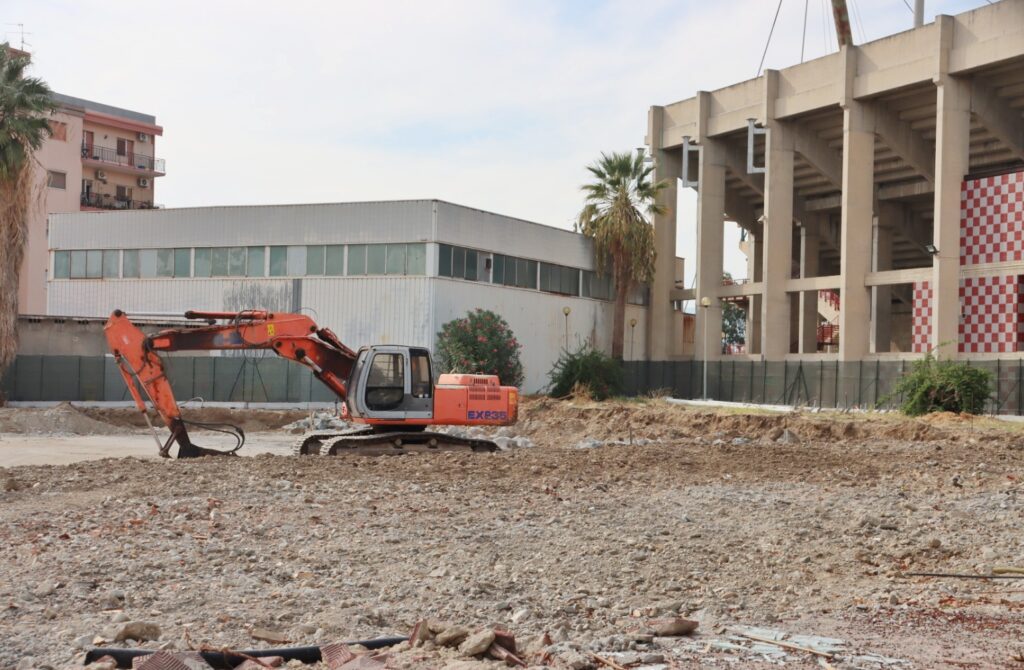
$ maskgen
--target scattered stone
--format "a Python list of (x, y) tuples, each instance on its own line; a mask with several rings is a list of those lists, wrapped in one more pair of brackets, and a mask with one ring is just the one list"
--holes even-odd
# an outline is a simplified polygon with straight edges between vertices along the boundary
[(530, 618), (532, 611), (528, 608), (521, 608), (512, 613), (511, 620), (514, 625), (518, 625)]
[(152, 641), (159, 640), (161, 634), (161, 630), (158, 624), (150, 622), (144, 622), (137, 621), (125, 623), (116, 633), (113, 639), (118, 642), (122, 642), (127, 640), (146, 641)]
[(495, 639), (495, 631), (488, 629), (484, 629), (470, 635), (462, 643), (459, 648), (460, 653), (464, 656), (476, 656), (481, 655), (486, 652)]
[(695, 621), (679, 617), (656, 619), (647, 622), (648, 627), (652, 629), (657, 636), (666, 637), (682, 636), (691, 633), (696, 630), (699, 624)]
[(250, 636), (254, 639), (277, 644), (286, 644), (293, 641), (290, 636), (282, 632), (260, 627), (255, 627), (250, 631)]
[(436, 635), (435, 641), (438, 645), (448, 647), (455, 647), (461, 645), (469, 635), (469, 629), (459, 626), (451, 626)]

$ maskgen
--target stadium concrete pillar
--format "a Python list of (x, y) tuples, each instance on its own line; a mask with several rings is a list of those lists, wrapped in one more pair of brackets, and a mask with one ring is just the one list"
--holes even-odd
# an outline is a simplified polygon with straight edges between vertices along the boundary
[[(762, 354), (761, 344), (762, 326), (761, 312), (762, 298), (760, 294), (756, 294), (749, 297), (746, 330), (746, 354)], [(750, 278), (752, 282), (761, 282), (763, 277), (763, 255), (764, 251), (763, 238), (763, 226), (756, 232), (752, 233), (751, 243)]]
[[(799, 335), (798, 352), (804, 354), (817, 353), (818, 326), (820, 320), (818, 314), (818, 291), (800, 291), (799, 296), (799, 320), (798, 331)], [(817, 277), (819, 269), (820, 241), (819, 224), (818, 218), (814, 217), (802, 223), (800, 230), (801, 238), (800, 258), (801, 278)]]
[(841, 360), (853, 361), (862, 360), (869, 351), (870, 317), (870, 295), (864, 281), (871, 268), (874, 189), (874, 152), (875, 136), (870, 107), (851, 98), (844, 103), (840, 247), (841, 251), (840, 270), (839, 356)]
[(933, 256), (931, 345), (939, 358), (956, 358), (958, 354), (959, 321), (960, 315), (959, 290), (959, 243), (961, 224), (961, 195), (963, 178), (969, 170), (969, 148), (971, 124), (971, 94), (969, 82), (944, 74), (937, 83), (937, 100), (933, 244), (937, 251)]
[(761, 353), (764, 360), (783, 361), (790, 349), (790, 300), (786, 291), (786, 283), (792, 273), (792, 256), (794, 181), (794, 152), (789, 127), (782, 123), (770, 122), (765, 152), (766, 173), (765, 177), (763, 262), (761, 306)]
[[(881, 202), (875, 224), (873, 238), (872, 271), (892, 270), (892, 250), (894, 229), (903, 221), (903, 206), (893, 202)], [(888, 285), (871, 287), (871, 352), (877, 353), (890, 351), (891, 337), (892, 287)]]
[[(726, 202), (726, 150), (719, 140), (704, 138), (700, 140), (698, 190), (698, 205), (696, 235), (697, 259), (695, 293), (696, 303), (695, 357), (702, 360), (718, 360), (721, 355), (722, 308), (718, 297), (722, 285), (723, 275), (724, 229)], [(705, 308), (700, 305), (703, 297), (710, 297), (711, 305)]]
[(648, 133), (647, 141), (655, 162), (654, 180), (667, 180), (668, 186), (659, 193), (658, 202), (664, 209), (663, 213), (654, 216), (654, 230), (656, 251), (655, 273), (648, 310), (647, 345), (647, 360), (668, 361), (677, 348), (672, 339), (683, 336), (674, 327), (675, 322), (671, 300), (671, 292), (675, 285), (675, 267), (677, 224), (677, 180), (681, 173), (680, 151), (663, 149), (664, 126), (663, 107), (655, 106), (649, 110)]

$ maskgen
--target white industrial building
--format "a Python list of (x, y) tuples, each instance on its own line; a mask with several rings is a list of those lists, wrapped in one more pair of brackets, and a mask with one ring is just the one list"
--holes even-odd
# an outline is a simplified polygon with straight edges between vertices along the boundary
[[(436, 334), (446, 322), (479, 307), (502, 314), (522, 344), (526, 392), (539, 391), (547, 382), (547, 373), (567, 342), (571, 348), (588, 340), (609, 351), (613, 308), (610, 281), (595, 274), (592, 242), (577, 233), (434, 200), (353, 203), (192, 208), (118, 212), (54, 214), (49, 220), (50, 269), (47, 284), (47, 314), (74, 317), (104, 317), (116, 308), (131, 312), (183, 312), (190, 309), (233, 311), (250, 308), (307, 312), (354, 348), (367, 344), (396, 343), (434, 347)], [(627, 309), (625, 358), (646, 358), (646, 290), (634, 291)]]

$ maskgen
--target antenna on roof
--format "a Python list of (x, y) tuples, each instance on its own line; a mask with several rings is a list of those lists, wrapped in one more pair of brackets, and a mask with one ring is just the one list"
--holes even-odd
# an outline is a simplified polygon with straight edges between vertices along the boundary
[(18, 32), (20, 36), (20, 50), (25, 51), (25, 46), (33, 46), (25, 41), (25, 36), (34, 34), (30, 32), (25, 32), (23, 23), (8, 23), (4, 25), (11, 26), (15, 26), (18, 28)]

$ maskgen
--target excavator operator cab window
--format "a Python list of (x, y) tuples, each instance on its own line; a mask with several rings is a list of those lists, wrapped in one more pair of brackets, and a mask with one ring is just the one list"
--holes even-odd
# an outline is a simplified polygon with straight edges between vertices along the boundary
[(429, 355), (426, 351), (420, 350), (410, 350), (411, 379), (411, 392), (413, 397), (418, 398), (430, 398), (432, 395), (432, 380)]
[(402, 405), (404, 397), (404, 381), (405, 373), (404, 356), (400, 353), (376, 353), (373, 358), (367, 379), (365, 395), (366, 406), (372, 411), (384, 411), (395, 410)]

